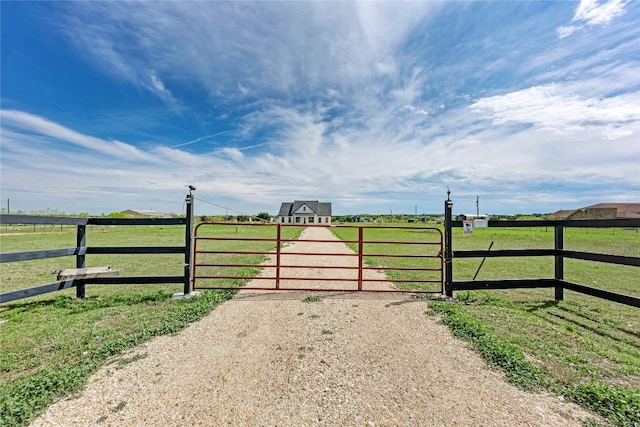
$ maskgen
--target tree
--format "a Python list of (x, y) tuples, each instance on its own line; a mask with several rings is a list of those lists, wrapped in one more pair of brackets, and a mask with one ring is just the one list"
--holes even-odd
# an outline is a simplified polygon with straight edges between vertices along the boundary
[(256, 217), (259, 219), (261, 219), (265, 221), (270, 221), (271, 217), (269, 213), (265, 212), (261, 212), (256, 215)]

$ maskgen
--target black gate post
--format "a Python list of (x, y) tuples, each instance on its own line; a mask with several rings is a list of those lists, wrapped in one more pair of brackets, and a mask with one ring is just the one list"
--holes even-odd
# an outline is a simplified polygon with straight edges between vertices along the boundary
[[(564, 226), (561, 224), (555, 224), (554, 229), (554, 248), (557, 254), (554, 256), (555, 266), (555, 274), (554, 276), (556, 280), (564, 280), (564, 259), (561, 253), (559, 253), (563, 251), (563, 236)], [(559, 301), (563, 300), (563, 292), (564, 288), (558, 284), (556, 284), (555, 289), (555, 300)]]
[(192, 279), (193, 264), (192, 257), (192, 241), (193, 225), (194, 221), (193, 216), (193, 199), (191, 190), (185, 199), (186, 207), (185, 243), (185, 252), (184, 275), (184, 284), (183, 293), (185, 297), (190, 296)]
[(445, 229), (444, 237), (445, 243), (444, 252), (445, 276), (445, 294), (449, 297), (453, 297), (452, 262), (453, 255), (452, 248), (452, 213), (453, 201), (450, 200), (448, 191), (448, 198), (444, 203), (445, 211), (444, 225)]
[[(86, 266), (85, 254), (86, 248), (86, 225), (77, 225), (77, 233), (76, 250), (78, 251), (76, 255), (76, 268), (85, 268)], [(80, 279), (75, 279), (77, 283), (76, 286), (76, 298), (85, 298), (85, 285), (84, 280)]]

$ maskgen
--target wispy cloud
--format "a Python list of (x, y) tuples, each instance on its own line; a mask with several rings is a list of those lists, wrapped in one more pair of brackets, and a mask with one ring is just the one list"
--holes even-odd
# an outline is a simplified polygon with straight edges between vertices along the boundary
[(132, 145), (117, 141), (109, 141), (82, 134), (41, 117), (20, 111), (8, 110), (0, 110), (0, 116), (3, 125), (3, 129), (25, 129), (32, 133), (47, 137), (110, 156), (114, 159), (119, 161), (128, 160), (149, 160), (149, 155)]
[(611, 98), (584, 98), (567, 92), (565, 88), (558, 85), (539, 86), (501, 96), (490, 97), (479, 100), (471, 106), (472, 110), (489, 112), (493, 124), (499, 125), (513, 123), (531, 124), (542, 130), (546, 130), (559, 135), (570, 135), (586, 132), (594, 133), (610, 140), (632, 135), (640, 124), (640, 113), (637, 102), (640, 92), (626, 94)]
[(389, 74), (394, 72), (393, 50), (425, 15), (442, 6), (425, 3), (408, 3), (399, 8), (390, 3), (291, 3), (284, 7), (277, 3), (238, 3), (161, 2), (97, 4), (91, 2), (69, 6), (63, 25), (71, 41), (79, 47), (81, 52), (103, 70), (147, 89), (164, 99), (170, 96), (168, 81), (192, 81), (205, 88), (210, 95), (234, 98), (267, 96), (275, 92), (295, 92), (305, 88), (327, 87), (343, 90), (376, 74)]
[[(633, 158), (638, 150), (630, 142), (639, 135), (622, 136), (603, 150), (602, 137), (587, 130), (575, 133), (568, 141), (566, 135), (548, 136), (561, 127), (561, 121), (550, 113), (537, 118), (545, 104), (549, 109), (549, 99), (533, 90), (522, 93), (478, 100), (471, 109), (453, 110), (440, 117), (441, 125), (459, 131), (435, 137), (430, 126), (416, 127), (411, 116), (404, 122), (394, 123), (399, 116), (385, 118), (385, 108), (379, 107), (376, 126), (370, 129), (354, 125), (330, 130), (322, 122), (322, 112), (304, 112), (281, 108), (254, 119), (257, 124), (277, 119), (282, 129), (268, 143), (269, 150), (244, 153), (232, 146), (223, 147), (214, 153), (196, 155), (174, 148), (158, 146), (144, 151), (85, 135), (25, 113), (3, 111), (3, 121), (8, 119), (12, 126), (3, 128), (3, 186), (18, 191), (31, 191), (46, 181), (49, 188), (57, 188), (60, 194), (69, 194), (68, 176), (83, 176), (76, 190), (89, 188), (106, 200), (116, 197), (111, 188), (130, 187), (153, 194), (161, 190), (181, 194), (185, 183), (197, 183), (200, 194), (215, 194), (215, 198), (235, 199), (236, 205), (277, 206), (284, 193), (290, 197), (345, 200), (345, 207), (357, 202), (372, 207), (380, 197), (388, 202), (404, 200), (419, 187), (431, 192), (452, 185), (461, 193), (465, 189), (500, 188), (509, 183), (502, 193), (515, 195), (534, 182), (546, 182), (551, 175), (563, 182), (579, 181), (583, 183), (616, 180), (619, 186), (633, 181), (638, 159)], [(78, 145), (82, 152), (60, 152), (60, 147), (49, 144), (32, 145), (41, 138), (46, 141), (54, 136), (60, 143)], [(412, 127), (412, 133), (400, 138), (394, 130), (403, 123)], [(474, 129), (478, 120), (496, 120), (494, 128)], [(20, 170), (22, 164), (32, 164), (29, 177), (25, 182)], [(514, 129), (513, 122), (533, 122), (534, 127)], [(104, 153), (119, 161), (105, 162)], [(556, 102), (559, 95), (552, 93), (551, 101)], [(580, 110), (589, 108), (578, 101)], [(570, 165), (580, 164), (577, 170)]]
[(585, 27), (605, 25), (617, 17), (622, 16), (625, 12), (625, 7), (629, 0), (581, 0), (581, 1), (575, 12), (571, 25), (562, 26), (558, 28), (557, 32), (560, 39), (564, 38)]
[[(380, 206), (429, 204), (437, 212), (448, 185), (458, 197), (487, 192), (495, 202), (486, 209), (499, 212), (536, 203), (553, 207), (554, 197), (573, 201), (599, 197), (609, 199), (640, 196), (640, 122), (636, 43), (638, 31), (624, 11), (632, 7), (625, 2), (582, 2), (575, 11), (563, 2), (542, 8), (541, 16), (525, 14), (520, 3), (462, 2), (367, 2), (245, 3), (219, 2), (90, 2), (56, 3), (56, 22), (75, 54), (85, 60), (103, 85), (115, 84), (127, 98), (99, 101), (110, 106), (85, 123), (66, 112), (34, 105), (2, 110), (2, 189), (20, 194), (37, 191), (39, 203), (62, 199), (69, 204), (80, 193), (100, 210), (111, 211), (108, 200), (124, 200), (119, 208), (139, 207), (172, 210), (145, 201), (182, 198), (185, 183), (195, 183), (200, 197), (230, 202), (237, 210), (274, 211), (283, 199), (309, 198), (333, 201), (336, 207), (370, 210)], [(557, 37), (557, 6), (575, 28), (589, 26), (598, 37)], [(493, 18), (491, 27), (483, 26), (478, 16)], [(106, 137), (115, 128), (117, 141)]]

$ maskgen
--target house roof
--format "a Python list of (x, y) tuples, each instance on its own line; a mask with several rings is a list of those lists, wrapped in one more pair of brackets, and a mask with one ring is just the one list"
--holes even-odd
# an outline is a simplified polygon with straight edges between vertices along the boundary
[(319, 216), (331, 216), (331, 203), (320, 202), (316, 201), (295, 201), (293, 202), (283, 202), (280, 208), (278, 216), (292, 216), (294, 212), (295, 212), (304, 205), (308, 207), (313, 213)]
[(640, 203), (601, 203), (595, 205), (589, 206), (583, 209), (609, 208), (617, 208), (617, 218), (640, 218)]
[(550, 215), (554, 217), (554, 218), (563, 219), (568, 218), (569, 216), (577, 211), (577, 209), (573, 209), (575, 210), (560, 210), (555, 212)]
[(640, 218), (640, 203), (601, 203), (592, 205), (577, 209), (571, 210), (560, 210), (552, 214), (553, 217), (560, 219), (570, 218), (575, 213), (579, 211), (598, 209), (616, 209), (616, 218)]

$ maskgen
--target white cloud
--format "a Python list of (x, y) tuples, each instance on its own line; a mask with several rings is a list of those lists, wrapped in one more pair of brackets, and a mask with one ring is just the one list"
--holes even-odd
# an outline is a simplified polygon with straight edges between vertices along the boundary
[(0, 116), (2, 120), (3, 128), (3, 132), (5, 127), (23, 129), (27, 129), (31, 132), (98, 152), (102, 154), (108, 155), (115, 159), (124, 160), (148, 160), (149, 156), (144, 152), (132, 145), (117, 141), (110, 141), (82, 134), (41, 117), (27, 113), (13, 110), (0, 110)]
[[(211, 108), (189, 110), (197, 119), (181, 115), (174, 123), (189, 123), (191, 133), (174, 137), (162, 133), (164, 146), (135, 147), (135, 141), (111, 141), (91, 134), (89, 124), (77, 130), (48, 118), (13, 110), (2, 111), (2, 187), (18, 194), (40, 188), (39, 204), (56, 192), (67, 201), (80, 196), (97, 204), (122, 199), (129, 209), (131, 197), (181, 200), (186, 183), (197, 185), (199, 198), (227, 200), (237, 209), (274, 211), (283, 199), (309, 198), (335, 201), (337, 205), (367, 208), (380, 204), (409, 203), (412, 212), (415, 200), (437, 199), (436, 212), (448, 185), (459, 195), (488, 191), (503, 201), (550, 200), (553, 194), (566, 197), (572, 190), (549, 190), (559, 185), (597, 193), (601, 182), (615, 182), (616, 196), (637, 188), (640, 113), (638, 109), (637, 72), (633, 42), (602, 44), (575, 38), (561, 42), (558, 49), (537, 47), (514, 76), (504, 72), (512, 58), (496, 60), (493, 48), (476, 55), (462, 55), (455, 45), (455, 65), (433, 54), (421, 34), (444, 35), (429, 32), (428, 15), (443, 4), (366, 2), (348, 3), (290, 3), (172, 2), (90, 2), (68, 5), (67, 33), (96, 68), (147, 91), (167, 103), (188, 107), (178, 94), (191, 93), (196, 103), (211, 103)], [(607, 9), (586, 8), (575, 16), (573, 25), (603, 25)], [(165, 128), (152, 120), (143, 126), (147, 135)], [(621, 40), (632, 40), (636, 33), (625, 33)], [(493, 95), (472, 99), (490, 91)], [(490, 74), (485, 81), (477, 75)], [(583, 49), (588, 43), (598, 48)]]
[(171, 92), (171, 91), (166, 88), (164, 82), (157, 76), (155, 71), (151, 71), (149, 74), (150, 84), (144, 86), (148, 89), (153, 93), (160, 98), (164, 100), (169, 104), (177, 107), (178, 103)]
[(238, 149), (234, 147), (225, 147), (221, 149), (221, 152), (225, 154), (230, 158), (236, 161), (238, 161), (242, 160), (244, 156), (242, 152)]
[(596, 0), (581, 0), (572, 20), (573, 25), (560, 26), (557, 30), (558, 35), (561, 39), (571, 35), (575, 32), (587, 26), (600, 26), (605, 25), (617, 17), (621, 16), (625, 13), (624, 9), (629, 0), (606, 0), (602, 1)]
[(428, 111), (421, 108), (418, 108), (412, 105), (407, 105), (402, 109), (406, 110), (425, 116), (429, 115), (429, 113)]
[[(275, 92), (286, 93), (303, 89), (332, 87), (337, 90), (360, 85), (379, 74), (392, 75), (397, 72), (394, 56), (396, 47), (413, 28), (430, 13), (443, 6), (429, 3), (405, 3), (402, 8), (385, 2), (335, 3), (292, 3), (284, 7), (280, 3), (264, 2), (239, 3), (213, 2), (123, 2), (108, 4), (86, 2), (67, 7), (67, 19), (61, 25), (82, 53), (103, 70), (147, 89), (163, 99), (170, 98), (165, 82), (176, 80), (197, 84), (213, 96), (223, 95), (234, 99), (247, 96), (263, 97)], [(153, 69), (151, 76), (143, 71)]]
[(640, 92), (631, 93), (609, 98), (584, 98), (566, 91), (566, 89), (558, 85), (546, 85), (533, 87), (503, 95), (480, 99), (470, 107), (477, 112), (487, 111), (493, 123), (499, 125), (511, 123), (531, 124), (538, 128), (560, 135), (571, 135), (584, 132), (592, 132), (608, 139), (616, 139), (637, 132), (640, 121), (640, 113), (637, 102)]
[[(229, 146), (208, 154), (194, 154), (178, 149), (158, 146), (138, 153), (135, 164), (125, 161), (130, 158), (127, 146), (84, 135), (81, 136), (101, 143), (79, 145), (83, 150), (72, 152), (46, 142), (53, 132), (44, 130), (37, 120), (11, 120), (11, 127), (2, 127), (3, 154), (2, 187), (15, 195), (38, 191), (34, 198), (47, 207), (64, 207), (67, 202), (106, 212), (140, 206), (169, 211), (180, 211), (176, 206), (161, 207), (182, 199), (185, 184), (192, 183), (198, 188), (198, 197), (214, 201), (223, 199), (236, 209), (252, 211), (251, 206), (274, 211), (283, 198), (309, 198), (335, 201), (336, 206), (360, 206), (364, 209), (377, 204), (411, 200), (415, 193), (442, 194), (449, 185), (457, 196), (490, 189), (506, 196), (528, 191), (533, 199), (538, 193), (527, 188), (531, 183), (553, 181), (586, 185), (615, 180), (619, 187), (632, 182), (637, 171), (638, 147), (630, 143), (639, 134), (620, 137), (603, 146), (602, 137), (590, 131), (578, 132), (570, 138), (557, 136), (553, 130), (559, 123), (544, 123), (545, 117), (534, 127), (512, 132), (511, 123), (534, 118), (549, 95), (541, 88), (529, 93), (481, 100), (471, 110), (464, 108), (443, 113), (435, 126), (422, 124), (412, 115), (388, 114), (388, 108), (399, 112), (401, 105), (380, 106), (369, 111), (370, 127), (363, 127), (357, 122), (334, 129), (322, 122), (322, 109), (303, 111), (279, 107), (252, 117), (255, 128), (275, 122), (282, 128), (277, 137), (267, 142), (269, 149), (265, 151), (245, 151)], [(46, 129), (57, 127), (56, 137), (61, 142), (69, 142), (82, 134), (41, 118), (47, 124)], [(478, 119), (496, 119), (494, 126), (478, 126)], [(105, 158), (103, 147), (106, 143), (118, 155)], [(13, 116), (32, 117), (26, 113), (11, 112)], [(29, 165), (29, 173), (25, 177), (23, 165)]]

